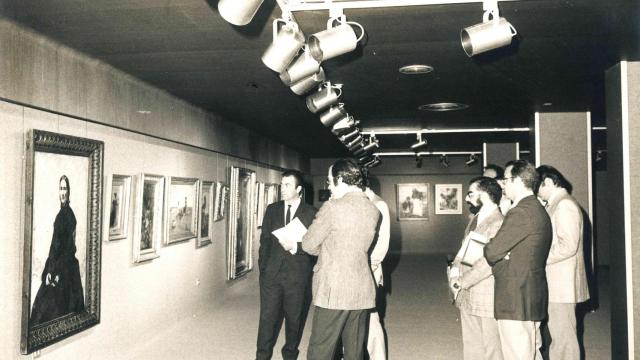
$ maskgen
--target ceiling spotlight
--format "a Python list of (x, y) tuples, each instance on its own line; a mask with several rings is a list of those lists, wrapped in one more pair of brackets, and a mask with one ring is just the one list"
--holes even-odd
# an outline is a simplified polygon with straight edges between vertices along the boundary
[(483, 22), (463, 29), (460, 33), (461, 43), (466, 54), (470, 57), (491, 50), (511, 44), (512, 39), (517, 33), (514, 27), (504, 18), (499, 17), (499, 11), (497, 5), (497, 0), (485, 0), (483, 4), (484, 11), (483, 18)]
[(595, 154), (595, 162), (598, 162), (605, 161), (607, 157), (607, 151), (605, 150), (597, 150)]
[(417, 138), (417, 142), (411, 145), (410, 148), (413, 150), (415, 150), (419, 148), (427, 145), (427, 140), (422, 138), (422, 133), (418, 132), (419, 133), (416, 133)]
[(465, 163), (466, 166), (471, 166), (477, 162), (478, 160), (478, 156), (475, 154), (471, 154), (470, 153), (469, 158)]
[(308, 108), (312, 113), (316, 113), (328, 107), (333, 104), (337, 103), (338, 99), (342, 93), (341, 89), (342, 85), (338, 84), (333, 85), (327, 81), (320, 86), (317, 92), (311, 95), (306, 98), (306, 103)]
[(442, 166), (442, 167), (447, 168), (449, 167), (449, 161), (447, 155), (442, 154), (440, 157), (439, 161)]
[(339, 135), (345, 132), (348, 132), (353, 130), (352, 128), (359, 124), (359, 121), (354, 119), (352, 116), (348, 115), (343, 118), (334, 124), (331, 131), (336, 135)]
[(320, 63), (313, 58), (310, 54), (306, 46), (304, 50), (284, 71), (280, 72), (280, 79), (285, 85), (290, 86), (295, 83), (315, 74), (320, 71)]
[(349, 133), (339, 136), (339, 140), (344, 143), (357, 136), (358, 134), (359, 136), (359, 129), (356, 128), (356, 129)]
[[(308, 42), (310, 52), (312, 56), (316, 61), (321, 62), (333, 58), (351, 51), (355, 50), (357, 43), (364, 37), (364, 29), (360, 24), (353, 22), (347, 22), (346, 17), (342, 14), (338, 14), (338, 16), (334, 16), (329, 19), (327, 23), (327, 30), (316, 33), (310, 36)], [(360, 28), (361, 32), (360, 36), (356, 38), (356, 33), (350, 25), (354, 25)], [(340, 24), (334, 27), (333, 23), (337, 21)]]
[(320, 120), (322, 124), (326, 127), (330, 128), (338, 121), (348, 115), (344, 107), (344, 103), (339, 103), (333, 105), (326, 111), (320, 115)]
[[(278, 73), (283, 72), (292, 61), (304, 44), (305, 39), (296, 22), (289, 19), (277, 19), (273, 21), (273, 40), (262, 56), (263, 63), (268, 67)], [(285, 24), (278, 31), (278, 23)]]
[(252, 19), (263, 2), (263, 0), (220, 0), (218, 3), (218, 10), (221, 16), (229, 23), (240, 26), (243, 25), (247, 25)]
[(322, 67), (320, 67), (317, 73), (314, 74), (300, 80), (290, 85), (290, 89), (297, 95), (303, 95), (319, 85), (326, 80), (326, 76)]
[(417, 168), (421, 168), (423, 164), (423, 160), (419, 153), (416, 153), (415, 158), (416, 166)]
[(362, 145), (363, 139), (361, 135), (357, 135), (355, 138), (347, 143), (344, 143), (344, 144), (350, 151), (354, 151), (359, 147)]
[(380, 165), (381, 161), (379, 157), (377, 156), (373, 156), (373, 159), (363, 165), (364, 167), (371, 168)]
[(363, 150), (368, 152), (369, 151), (380, 148), (379, 147), (379, 144), (378, 139), (374, 136), (376, 135), (371, 135), (369, 138), (369, 143), (363, 146)]

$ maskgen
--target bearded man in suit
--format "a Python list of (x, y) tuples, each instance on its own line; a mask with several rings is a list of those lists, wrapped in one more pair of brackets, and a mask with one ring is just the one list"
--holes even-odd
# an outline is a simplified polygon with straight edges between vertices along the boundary
[(471, 242), (478, 237), (485, 241), (494, 237), (502, 225), (503, 216), (498, 205), (502, 196), (502, 189), (495, 179), (487, 177), (479, 177), (471, 180), (466, 200), (469, 206), (478, 209), (465, 230), (465, 236), (460, 249), (454, 260), (450, 280), (454, 289), (459, 290), (455, 303), (460, 311), (463, 345), (463, 355), (465, 360), (503, 360), (497, 321), (494, 317), (494, 280), (491, 269), (483, 256), (470, 264), (465, 256)]
[(328, 170), (328, 185), (333, 197), (323, 205), (303, 238), (302, 246), (305, 251), (313, 255), (318, 255), (318, 261), (314, 268), (313, 285), (313, 296), (314, 312), (311, 337), (309, 343), (307, 360), (328, 360), (333, 358), (338, 341), (342, 339), (345, 360), (360, 360), (364, 356), (366, 328), (370, 309), (376, 306), (376, 289), (369, 262), (369, 250), (375, 238), (380, 212), (364, 193), (365, 178), (360, 168), (351, 160), (338, 160)]
[(571, 185), (558, 170), (551, 166), (543, 165), (537, 169), (541, 179), (541, 185), (538, 192), (538, 197), (547, 203), (546, 209), (551, 219), (553, 227), (553, 238), (547, 262), (546, 270), (549, 289), (548, 326), (552, 341), (548, 351), (551, 360), (561, 359), (565, 360), (580, 359), (580, 348), (578, 342), (576, 322), (576, 304), (589, 300), (589, 294), (583, 250), (583, 222), (582, 211), (576, 200), (570, 195)]
[(312, 257), (302, 250), (300, 241), (294, 247), (285, 249), (271, 232), (284, 226), (297, 217), (308, 228), (317, 212), (315, 208), (301, 201), (300, 197), (303, 184), (302, 174), (297, 171), (286, 171), (282, 174), (281, 187), (281, 201), (271, 204), (266, 209), (261, 229), (259, 255), (260, 284), (260, 313), (256, 356), (258, 360), (270, 359), (284, 319), (285, 323), (285, 343), (281, 351), (284, 360), (297, 359), (299, 346), (310, 303), (310, 287), (312, 272)]
[(548, 289), (545, 269), (552, 238), (552, 226), (548, 215), (534, 194), (539, 184), (539, 177), (535, 167), (526, 160), (516, 160), (505, 168), (504, 193), (514, 203), (508, 212), (500, 229), (496, 235), (484, 248), (484, 254), (488, 264), (492, 266), (492, 272), (495, 278), (494, 297), (494, 313), (497, 320), (504, 360), (541, 358), (538, 347), (541, 343), (539, 328), (540, 322), (547, 317)]

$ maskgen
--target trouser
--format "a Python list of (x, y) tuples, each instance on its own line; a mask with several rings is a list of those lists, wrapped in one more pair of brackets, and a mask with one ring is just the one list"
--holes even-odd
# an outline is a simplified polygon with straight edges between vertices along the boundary
[(576, 303), (556, 303), (550, 302), (548, 306), (548, 327), (551, 338), (551, 344), (549, 350), (549, 356), (551, 360), (567, 360), (580, 359), (580, 350), (577, 337), (576, 316), (575, 311)]
[(285, 322), (285, 343), (281, 351), (283, 359), (287, 360), (296, 359), (299, 352), (298, 347), (300, 343), (310, 303), (310, 289), (309, 282), (298, 279), (291, 279), (284, 276), (279, 276), (274, 279), (260, 281), (260, 313), (257, 343), (256, 359), (260, 360), (271, 359), (274, 346), (277, 340), (283, 321)]
[(493, 318), (476, 316), (469, 313), (462, 308), (460, 311), (463, 345), (464, 360), (501, 360), (503, 359), (497, 319)]
[(539, 349), (541, 344), (541, 340), (539, 328), (541, 322), (537, 321), (499, 320), (497, 319), (503, 357), (506, 360), (535, 360), (542, 359)]
[(344, 360), (359, 360), (363, 359), (364, 353), (367, 319), (370, 311), (369, 309), (355, 310), (336, 310), (323, 308), (316, 306), (314, 310), (312, 329), (307, 355), (307, 360), (332, 360), (338, 343), (341, 338), (344, 352)]

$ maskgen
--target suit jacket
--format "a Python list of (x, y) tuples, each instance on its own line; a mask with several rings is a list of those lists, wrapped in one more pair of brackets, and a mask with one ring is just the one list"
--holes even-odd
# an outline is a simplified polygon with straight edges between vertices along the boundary
[[(456, 300), (456, 305), (471, 314), (477, 316), (494, 318), (494, 277), (493, 279), (491, 268), (483, 257), (476, 261), (472, 266), (468, 266), (461, 263), (462, 259), (457, 257), (454, 261), (454, 265), (459, 266), (461, 277), (459, 281), (462, 289)], [(476, 222), (478, 217), (477, 213), (468, 225), (465, 231), (465, 238), (472, 231), (483, 235), (488, 239), (493, 238), (500, 228), (503, 222), (503, 216), (499, 207), (497, 207), (480, 223)]]
[[(293, 255), (282, 247), (277, 238), (271, 232), (285, 226), (285, 212), (284, 201), (279, 201), (269, 205), (265, 212), (261, 229), (259, 255), (258, 263), (262, 280), (272, 280), (281, 272), (287, 276), (297, 278), (303, 281), (308, 281), (312, 268), (312, 258), (306, 253), (301, 250), (299, 243), (297, 253)], [(295, 213), (290, 216), (292, 220), (297, 217), (308, 228), (311, 224), (317, 211), (315, 208), (301, 201)]]
[(546, 208), (552, 222), (553, 230), (553, 239), (547, 262), (546, 270), (549, 289), (549, 301), (557, 303), (579, 303), (589, 299), (589, 294), (585, 266), (583, 248), (583, 222), (582, 211), (576, 200), (562, 188), (550, 200)]
[(380, 212), (366, 196), (363, 192), (350, 192), (340, 199), (330, 200), (324, 203), (307, 233), (303, 238), (302, 246), (305, 251), (313, 255), (318, 255), (318, 261), (314, 268), (313, 285), (313, 297), (314, 305), (327, 309), (348, 310), (369, 309), (375, 307), (375, 286), (369, 263), (368, 251), (374, 239), (378, 222), (380, 217)]
[(496, 235), (484, 248), (485, 257), (493, 272), (495, 279), (494, 311), (496, 320), (503, 319), (525, 321), (541, 321), (546, 317), (548, 304), (548, 290), (545, 270), (546, 262), (552, 239), (552, 228), (550, 219), (545, 210), (535, 196), (531, 195), (524, 198), (513, 208), (508, 211), (501, 228)]

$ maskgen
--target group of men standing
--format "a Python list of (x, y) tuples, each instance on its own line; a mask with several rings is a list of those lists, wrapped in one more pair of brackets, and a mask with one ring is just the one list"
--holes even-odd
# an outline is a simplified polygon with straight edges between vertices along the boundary
[[(583, 251), (583, 221), (581, 208), (571, 194), (571, 185), (556, 168), (544, 165), (536, 168), (526, 160), (516, 160), (506, 164), (503, 177), (502, 169), (495, 166), (487, 167), (486, 175), (494, 175), (496, 179), (484, 176), (471, 180), (466, 200), (475, 213), (465, 232), (465, 239), (450, 271), (450, 286), (457, 295), (456, 302), (461, 314), (464, 359), (541, 359), (540, 348), (542, 344), (540, 333), (540, 323), (546, 320), (551, 339), (549, 359), (580, 359), (576, 320), (576, 304), (589, 299)], [(462, 263), (471, 232), (475, 237), (485, 239), (484, 255), (471, 264)], [(504, 204), (503, 195), (512, 204), (508, 207), (499, 205)]]
[[(301, 201), (302, 175), (295, 171), (284, 171), (281, 182), (282, 201), (267, 206), (262, 225), (259, 254), (260, 286), (260, 313), (256, 356), (257, 360), (270, 359), (284, 319), (286, 337), (282, 352), (283, 360), (297, 359), (299, 346), (312, 295), (314, 308), (312, 328), (307, 355), (309, 360), (332, 360), (341, 343), (344, 359), (362, 359), (366, 345), (371, 360), (386, 359), (384, 334), (376, 308), (376, 291), (382, 284), (382, 263), (389, 246), (389, 214), (387, 204), (367, 187), (367, 177), (356, 164), (349, 160), (339, 160), (329, 168), (327, 182), (332, 198), (318, 210)], [(308, 230), (300, 242), (290, 248), (284, 247), (272, 232), (286, 225), (297, 217)]]

